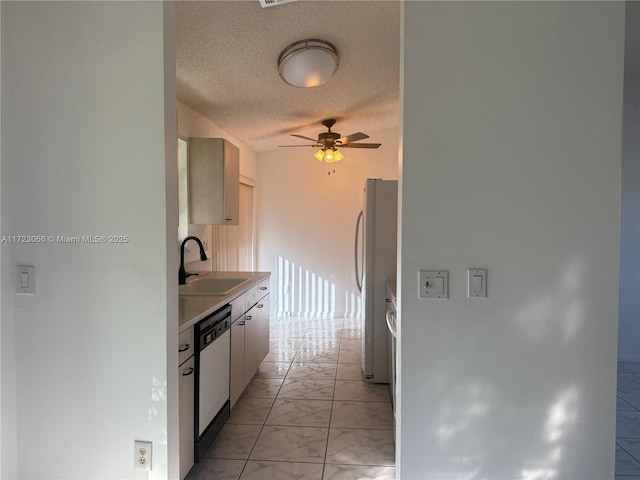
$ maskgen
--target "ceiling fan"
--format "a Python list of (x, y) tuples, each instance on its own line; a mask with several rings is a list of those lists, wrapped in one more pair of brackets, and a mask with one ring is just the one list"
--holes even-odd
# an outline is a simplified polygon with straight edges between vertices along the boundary
[[(328, 131), (319, 134), (317, 140), (306, 136), (295, 134), (290, 135), (314, 142), (314, 144), (282, 145), (279, 147), (311, 147), (320, 148), (322, 152), (337, 152), (337, 148), (360, 148), (375, 149), (380, 147), (381, 143), (353, 143), (370, 137), (362, 132), (359, 132), (343, 137), (338, 133), (331, 131), (331, 127), (336, 123), (336, 119), (328, 119), (321, 122), (323, 126), (327, 127)], [(328, 160), (325, 155), (325, 161), (336, 161), (340, 159)]]

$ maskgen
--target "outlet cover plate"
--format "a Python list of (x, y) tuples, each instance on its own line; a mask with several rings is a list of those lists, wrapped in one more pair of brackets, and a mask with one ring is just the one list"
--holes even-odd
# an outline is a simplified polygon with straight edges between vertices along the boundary
[(152, 442), (144, 441), (140, 441), (136, 440), (134, 444), (134, 469), (144, 471), (152, 471)]

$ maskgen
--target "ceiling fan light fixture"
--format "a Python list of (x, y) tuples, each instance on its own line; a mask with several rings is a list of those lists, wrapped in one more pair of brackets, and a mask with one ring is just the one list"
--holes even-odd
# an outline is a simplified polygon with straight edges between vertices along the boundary
[(319, 86), (327, 82), (337, 69), (339, 64), (338, 54), (334, 46), (328, 41), (317, 39), (309, 39), (296, 42), (290, 45), (282, 51), (278, 59), (278, 68), (279, 74), (283, 81), (292, 86), (303, 88), (311, 88)]
[(341, 160), (345, 157), (339, 150), (330, 148), (323, 148), (314, 154), (314, 156), (317, 160), (326, 162), (327, 163), (333, 163)]

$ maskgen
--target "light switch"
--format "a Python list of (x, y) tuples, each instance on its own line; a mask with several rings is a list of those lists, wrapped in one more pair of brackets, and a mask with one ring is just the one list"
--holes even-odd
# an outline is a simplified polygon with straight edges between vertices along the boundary
[(448, 271), (425, 271), (421, 270), (419, 273), (419, 287), (418, 298), (448, 298)]
[(35, 266), (26, 266), (22, 265), (17, 267), (18, 268), (17, 277), (17, 293), (22, 294), (35, 294)]
[(486, 297), (487, 295), (486, 287), (487, 275), (487, 269), (468, 269), (468, 297), (473, 298)]

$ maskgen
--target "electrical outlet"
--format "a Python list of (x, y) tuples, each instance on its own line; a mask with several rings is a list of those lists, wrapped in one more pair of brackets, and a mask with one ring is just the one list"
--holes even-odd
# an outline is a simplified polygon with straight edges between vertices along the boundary
[(208, 240), (204, 240), (203, 243), (204, 248), (205, 252), (209, 252), (209, 244)]
[(145, 441), (135, 441), (134, 446), (134, 470), (152, 471), (152, 443)]

